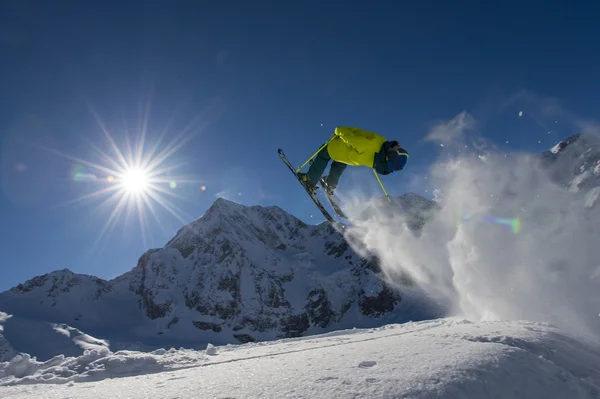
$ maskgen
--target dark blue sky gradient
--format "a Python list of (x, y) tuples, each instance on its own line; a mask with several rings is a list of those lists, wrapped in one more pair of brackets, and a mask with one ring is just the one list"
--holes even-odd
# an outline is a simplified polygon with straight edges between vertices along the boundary
[[(108, 1), (98, 2), (2, 1), (0, 8), (0, 125), (2, 181), (0, 204), (0, 291), (34, 276), (62, 268), (110, 279), (132, 268), (146, 249), (163, 246), (183, 224), (201, 216), (219, 195), (247, 205), (277, 205), (307, 222), (320, 222), (317, 211), (277, 157), (276, 148), (283, 148), (294, 163), (304, 162), (339, 125), (359, 126), (400, 141), (412, 154), (406, 172), (382, 179), (394, 196), (411, 189), (427, 196), (427, 184), (413, 185), (444, 149), (422, 140), (433, 125), (467, 110), (477, 121), (480, 132), (504, 150), (542, 151), (575, 130), (574, 118), (594, 118), (598, 108), (600, 53), (599, 5), (568, 2), (547, 4), (543, 2), (489, 4), (485, 2), (375, 2), (307, 1), (303, 2), (247, 1)], [(74, 171), (100, 174), (76, 161), (40, 148), (50, 149), (105, 166), (111, 166), (94, 148), (114, 156), (99, 121), (121, 149), (138, 138), (145, 125), (147, 150), (165, 133), (159, 149), (183, 136), (188, 140), (165, 161), (165, 165), (181, 165), (169, 172), (176, 185), (165, 190), (180, 197), (162, 195), (180, 210), (181, 221), (156, 204), (157, 219), (146, 209), (148, 224), (141, 229), (135, 212), (123, 212), (112, 230), (99, 236), (115, 205), (101, 204), (107, 197), (58, 206), (108, 185), (74, 179)], [(369, 169), (351, 168), (342, 179), (340, 191), (359, 183), (376, 184)], [(549, 103), (568, 109), (572, 118), (557, 119), (540, 111)]]

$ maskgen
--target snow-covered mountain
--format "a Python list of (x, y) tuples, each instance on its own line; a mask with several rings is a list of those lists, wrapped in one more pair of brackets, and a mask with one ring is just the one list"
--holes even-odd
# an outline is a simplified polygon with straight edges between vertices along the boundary
[[(440, 316), (439, 310), (406, 301), (406, 293), (386, 285), (379, 274), (379, 263), (376, 257), (363, 258), (354, 251), (360, 243), (349, 244), (331, 224), (307, 225), (278, 207), (244, 206), (219, 198), (202, 217), (185, 226), (163, 248), (146, 251), (132, 270), (110, 281), (62, 270), (36, 277), (0, 295), (0, 336), (0, 361), (10, 359), (15, 353), (26, 352), (44, 360), (58, 354), (76, 354), (93, 347), (108, 347), (112, 350), (126, 349), (147, 351), (162, 347), (182, 346), (190, 348), (204, 347), (208, 343), (217, 344), (241, 343), (310, 335), (352, 327), (367, 328), (411, 320), (421, 320)], [(600, 192), (600, 140), (594, 136), (578, 134), (568, 138), (541, 155), (549, 173), (589, 207), (594, 205)], [(384, 217), (387, 212), (397, 220), (398, 213), (417, 238), (427, 220), (440, 208), (439, 204), (414, 194), (406, 194), (389, 202), (376, 202), (377, 217)], [(372, 216), (369, 208), (354, 217), (365, 219)]]
[[(427, 318), (432, 315), (420, 315), (403, 308), (401, 292), (384, 284), (378, 273), (376, 260), (362, 258), (353, 251), (344, 238), (331, 224), (308, 225), (277, 207), (244, 206), (219, 198), (202, 217), (185, 226), (163, 248), (146, 251), (132, 270), (110, 281), (61, 270), (37, 277), (0, 294), (0, 310), (14, 316), (5, 323), (6, 337), (16, 349), (45, 359), (61, 353), (72, 353), (74, 339), (71, 333), (66, 347), (51, 338), (40, 340), (34, 335), (21, 333), (25, 325), (37, 325), (36, 329), (45, 328), (49, 334), (60, 334), (64, 342), (65, 331), (72, 331), (77, 336), (86, 335), (84, 341), (99, 345), (108, 341), (112, 350), (125, 349), (149, 350), (153, 348), (174, 346), (201, 347), (207, 343), (226, 344), (300, 336), (351, 327), (374, 327), (387, 323)], [(86, 345), (75, 345), (81, 351)]]
[(560, 184), (568, 187), (571, 192), (574, 193), (576, 198), (581, 198), (584, 202), (585, 206), (589, 208), (593, 207), (600, 196), (600, 139), (597, 135), (579, 133), (571, 136), (561, 141), (551, 148), (543, 153), (542, 157), (551, 174), (552, 178)]

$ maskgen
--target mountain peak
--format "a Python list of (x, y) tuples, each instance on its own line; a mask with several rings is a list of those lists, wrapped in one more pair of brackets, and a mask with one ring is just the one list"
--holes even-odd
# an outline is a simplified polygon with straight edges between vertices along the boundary
[(288, 218), (297, 219), (292, 215), (277, 206), (263, 206), (257, 205), (247, 206), (228, 199), (218, 197), (213, 203), (202, 217), (196, 220), (202, 220), (216, 213), (223, 217), (234, 216), (238, 216), (242, 215), (248, 217), (253, 217), (258, 215), (263, 216), (272, 216), (278, 218)]
[(560, 152), (566, 148), (569, 145), (575, 142), (583, 136), (583, 133), (576, 133), (560, 141), (554, 146), (548, 150), (551, 153), (556, 154)]
[(207, 212), (210, 212), (211, 209), (221, 212), (228, 212), (241, 211), (246, 208), (244, 205), (240, 204), (228, 199), (222, 197), (218, 197), (213, 203)]
[(568, 137), (542, 153), (541, 158), (543, 167), (547, 169), (552, 179), (559, 184), (563, 186), (568, 187), (570, 191), (578, 195), (582, 195), (586, 197), (585, 201), (589, 207), (593, 206), (600, 193), (600, 137), (594, 134), (588, 133), (578, 133)]
[(111, 348), (119, 342), (147, 342), (151, 345), (204, 345), (208, 342), (233, 343), (297, 336), (340, 328), (379, 325), (379, 317), (399, 320), (404, 316), (398, 305), (402, 299), (397, 289), (388, 287), (380, 278), (376, 262), (360, 257), (330, 223), (308, 225), (277, 206), (247, 206), (219, 197), (201, 217), (184, 226), (164, 247), (146, 251), (132, 270), (108, 282), (64, 269), (32, 279), (9, 292), (0, 294), (0, 310), (32, 319), (64, 323), (99, 338), (111, 340)]
[(204, 215), (183, 227), (178, 232), (165, 246), (175, 248), (186, 258), (196, 250), (206, 248), (217, 242), (221, 243), (231, 241), (244, 244), (261, 243), (269, 243), (275, 247), (285, 246), (290, 237), (294, 240), (298, 235), (300, 230), (305, 229), (307, 225), (295, 217), (276, 206), (265, 207), (259, 206), (246, 206), (219, 197), (211, 206)]

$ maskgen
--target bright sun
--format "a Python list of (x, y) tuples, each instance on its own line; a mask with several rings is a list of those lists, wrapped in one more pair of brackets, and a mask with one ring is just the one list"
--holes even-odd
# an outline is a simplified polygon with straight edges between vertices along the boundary
[[(99, 198), (102, 202), (93, 206), (101, 206), (109, 210), (109, 214), (98, 234), (94, 247), (115, 227), (117, 222), (124, 216), (126, 229), (130, 229), (129, 216), (137, 217), (144, 246), (148, 246), (148, 238), (154, 229), (149, 226), (150, 218), (155, 219), (159, 227), (163, 227), (165, 212), (176, 218), (180, 224), (186, 223), (192, 218), (176, 205), (175, 199), (186, 200), (182, 190), (186, 184), (197, 185), (201, 191), (205, 190), (204, 181), (173, 173), (185, 163), (175, 163), (171, 161), (174, 153), (182, 147), (201, 130), (199, 126), (207, 121), (200, 117), (195, 118), (181, 131), (163, 131), (156, 136), (147, 137), (149, 112), (149, 104), (140, 122), (140, 128), (133, 131), (133, 142), (128, 130), (119, 136), (124, 141), (120, 147), (95, 112), (91, 109), (107, 142), (108, 146), (104, 148), (90, 141), (91, 150), (96, 161), (63, 153), (55, 149), (42, 147), (46, 150), (74, 161), (72, 178), (76, 182), (94, 183), (97, 187), (78, 197), (64, 202), (61, 206)], [(172, 137), (169, 142), (162, 142), (166, 136)]]
[(144, 193), (149, 187), (149, 177), (147, 172), (142, 169), (129, 169), (122, 175), (121, 180), (121, 184), (125, 191), (132, 194), (140, 193)]

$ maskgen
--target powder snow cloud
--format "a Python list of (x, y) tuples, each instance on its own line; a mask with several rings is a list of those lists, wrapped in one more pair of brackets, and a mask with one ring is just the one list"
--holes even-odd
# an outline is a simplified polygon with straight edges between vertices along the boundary
[[(460, 148), (450, 147), (444, 159), (435, 163), (429, 172), (442, 209), (425, 226), (418, 238), (405, 226), (403, 216), (386, 203), (372, 202), (370, 216), (358, 216), (365, 203), (347, 210), (355, 219), (347, 234), (358, 249), (378, 255), (385, 273), (391, 280), (401, 272), (408, 273), (431, 297), (448, 305), (452, 313), (476, 320), (526, 319), (553, 323), (577, 333), (597, 334), (600, 327), (600, 298), (597, 294), (600, 288), (600, 245), (600, 229), (600, 212), (574, 197), (573, 193), (553, 182), (547, 170), (540, 162), (540, 154), (514, 153), (508, 158), (503, 154), (491, 151), (482, 154), (480, 145), (465, 148), (466, 132), (475, 126), (475, 120), (465, 112), (452, 120), (434, 127), (427, 136), (429, 140)], [(521, 228), (516, 234), (506, 224), (494, 223), (492, 218), (519, 219)], [(476, 136), (474, 142), (480, 144), (486, 141)]]

